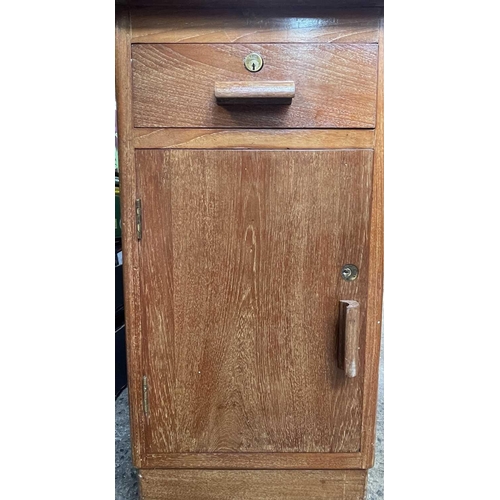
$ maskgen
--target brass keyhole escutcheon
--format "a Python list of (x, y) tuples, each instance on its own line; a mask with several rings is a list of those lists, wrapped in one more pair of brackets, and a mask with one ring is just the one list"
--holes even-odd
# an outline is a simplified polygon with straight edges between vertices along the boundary
[(358, 268), (355, 265), (351, 264), (347, 264), (343, 266), (341, 273), (342, 278), (346, 281), (352, 281), (356, 279), (357, 279), (359, 272)]
[(248, 55), (247, 55), (244, 60), (244, 64), (246, 69), (251, 72), (257, 72), (261, 70), (264, 64), (262, 57), (258, 54), (256, 53), (252, 53)]

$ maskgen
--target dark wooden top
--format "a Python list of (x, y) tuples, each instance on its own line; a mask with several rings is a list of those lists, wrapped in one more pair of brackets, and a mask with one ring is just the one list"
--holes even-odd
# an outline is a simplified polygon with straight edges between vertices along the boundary
[(303, 7), (307, 8), (316, 7), (346, 8), (359, 7), (383, 7), (385, 0), (115, 0), (115, 4), (119, 5), (138, 6), (163, 6), (189, 8), (242, 8), (246, 9), (253, 8), (261, 8), (269, 11), (275, 9), (292, 8)]

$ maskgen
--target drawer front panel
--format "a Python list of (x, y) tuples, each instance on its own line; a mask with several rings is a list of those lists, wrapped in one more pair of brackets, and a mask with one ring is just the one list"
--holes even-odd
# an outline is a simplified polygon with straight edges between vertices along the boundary
[[(133, 92), (133, 118), (135, 127), (264, 128), (371, 128), (375, 126), (377, 60), (378, 48), (375, 44), (292, 44), (137, 44), (132, 46)], [(295, 83), (295, 96), (290, 105), (252, 104), (219, 106), (215, 100), (214, 89), (216, 82), (260, 82), (263, 81), (286, 81)], [(243, 59), (252, 52), (260, 53), (265, 64), (259, 72), (253, 73), (244, 68)]]

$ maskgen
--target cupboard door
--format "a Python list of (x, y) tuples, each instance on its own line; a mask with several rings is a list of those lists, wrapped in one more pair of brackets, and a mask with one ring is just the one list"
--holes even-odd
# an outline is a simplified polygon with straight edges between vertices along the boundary
[[(136, 150), (136, 164), (139, 196), (142, 201), (142, 238), (139, 243), (140, 262), (144, 375), (147, 381), (146, 452), (150, 454), (232, 452), (318, 453), (355, 452), (360, 451), (365, 324), (367, 293), (368, 240), (372, 173), (372, 150), (270, 151), (244, 150)], [(340, 300), (355, 300), (361, 305), (360, 368), (356, 377), (350, 379), (337, 366), (337, 339)], [(344, 263), (359, 267), (359, 278), (346, 282), (340, 274)]]

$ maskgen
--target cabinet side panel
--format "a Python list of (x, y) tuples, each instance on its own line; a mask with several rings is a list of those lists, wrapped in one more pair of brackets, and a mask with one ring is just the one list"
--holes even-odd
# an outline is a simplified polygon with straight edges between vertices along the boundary
[(143, 433), (141, 429), (142, 421), (140, 413), (141, 409), (141, 351), (140, 318), (139, 314), (140, 304), (140, 296), (138, 276), (138, 248), (135, 230), (135, 208), (136, 188), (135, 169), (132, 145), (131, 80), (130, 60), (131, 56), (130, 43), (130, 21), (128, 9), (117, 7), (115, 48), (116, 54), (116, 93), (117, 105), (121, 208), (122, 224), (122, 237), (124, 260), (123, 264), (127, 354), (129, 398), (130, 404), (131, 434), (133, 463), (137, 467), (141, 467), (141, 452), (142, 448), (141, 437)]
[(375, 142), (372, 203), (370, 230), (369, 285), (366, 337), (366, 347), (365, 374), (363, 404), (362, 452), (364, 457), (363, 467), (369, 468), (373, 466), (375, 454), (375, 434), (377, 409), (378, 377), (380, 349), (382, 313), (383, 275), (383, 177), (384, 155), (384, 66), (383, 17), (380, 21), (379, 58), (378, 62), (377, 123), (375, 133)]

